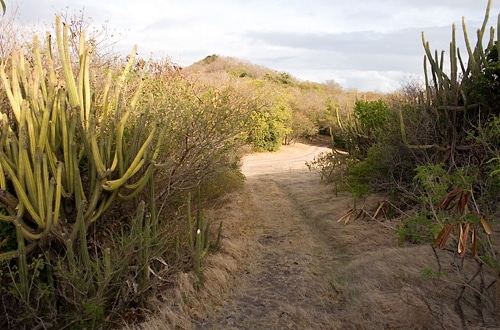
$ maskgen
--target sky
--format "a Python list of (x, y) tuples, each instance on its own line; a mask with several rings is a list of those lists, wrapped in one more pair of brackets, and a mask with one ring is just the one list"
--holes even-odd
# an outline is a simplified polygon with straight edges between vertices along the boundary
[[(400, 88), (407, 81), (422, 78), (424, 52), (421, 35), (423, 31), (432, 49), (449, 51), (452, 23), (457, 24), (457, 41), (463, 41), (462, 16), (466, 19), (469, 37), (476, 42), (476, 31), (483, 21), (488, 0), (162, 0), (6, 0), (8, 8), (18, 8), (18, 20), (24, 24), (50, 27), (54, 20), (54, 15), (61, 12), (76, 13), (80, 10), (98, 27), (105, 22), (115, 36), (120, 36), (114, 48), (119, 52), (129, 54), (134, 44), (138, 46), (138, 55), (146, 59), (152, 57), (168, 57), (179, 66), (187, 66), (212, 54), (234, 57), (281, 72), (286, 72), (303, 81), (322, 82), (333, 80), (345, 88), (363, 91), (391, 92)], [(500, 7), (500, 0), (493, 0), (488, 26), (496, 25)], [(465, 48), (461, 47), (462, 53), (466, 53)]]

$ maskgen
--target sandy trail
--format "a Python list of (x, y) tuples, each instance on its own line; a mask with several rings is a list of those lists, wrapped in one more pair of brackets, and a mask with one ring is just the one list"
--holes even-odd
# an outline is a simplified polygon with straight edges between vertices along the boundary
[[(232, 199), (222, 211), (226, 218), (225, 226), (228, 236), (221, 249), (221, 259), (238, 260), (240, 271), (232, 272), (230, 283), (222, 290), (210, 289), (203, 297), (213, 305), (208, 314), (200, 315), (192, 322), (192, 328), (199, 330), (230, 329), (460, 329), (462, 325), (454, 309), (457, 279), (450, 276), (422, 276), (422, 271), (436, 272), (436, 263), (432, 250), (428, 244), (399, 246), (395, 230), (399, 223), (399, 219), (375, 221), (369, 217), (352, 220), (347, 224), (338, 221), (353, 205), (353, 199), (347, 194), (335, 194), (331, 185), (321, 182), (319, 176), (308, 171), (304, 163), (328, 148), (297, 143), (291, 146), (285, 146), (277, 153), (254, 154), (244, 157), (242, 169), (247, 178), (245, 190)], [(372, 215), (383, 197), (373, 196), (366, 200), (358, 201), (357, 206)], [(448, 254), (443, 252), (441, 258), (449, 275), (453, 273)], [(248, 250), (235, 259), (232, 252), (238, 244)], [(213, 267), (229, 268), (226, 262), (212, 263)], [(497, 324), (489, 315), (489, 324)], [(473, 321), (475, 315), (466, 315)], [(211, 300), (216, 294), (218, 298)]]
[(269, 154), (255, 154), (244, 157), (242, 170), (247, 178), (247, 189), (251, 198), (249, 202), (253, 212), (253, 225), (257, 250), (248, 271), (236, 279), (236, 285), (230, 298), (219, 315), (213, 319), (200, 322), (197, 329), (296, 329), (331, 328), (335, 323), (335, 311), (338, 306), (326, 274), (334, 256), (318, 235), (318, 228), (314, 226), (315, 219), (339, 217), (346, 209), (346, 199), (336, 199), (336, 214), (331, 214), (331, 208), (315, 208), (315, 205), (327, 204), (332, 201), (332, 189), (321, 183), (318, 176), (310, 173), (305, 165), (305, 161), (312, 160), (318, 153), (329, 150), (325, 147), (296, 144), (282, 148), (280, 152)]

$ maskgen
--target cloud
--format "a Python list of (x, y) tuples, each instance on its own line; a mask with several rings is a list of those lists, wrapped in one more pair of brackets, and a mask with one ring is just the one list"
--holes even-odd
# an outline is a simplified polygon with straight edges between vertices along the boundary
[[(404, 74), (421, 74), (424, 51), (420, 34), (423, 30), (431, 48), (448, 52), (451, 38), (451, 23), (456, 22), (459, 47), (464, 50), (461, 17), (466, 16), (470, 37), (475, 39), (475, 31), (482, 22), (487, 0), (358, 0), (259, 0), (245, 1), (223, 0), (143, 0), (139, 2), (130, 0), (53, 0), (49, 1), (31, 0), (22, 0), (20, 10), (21, 20), (52, 25), (54, 14), (69, 6), (69, 13), (85, 8), (85, 15), (91, 17), (98, 27), (104, 21), (109, 21), (109, 27), (127, 36), (115, 47), (127, 55), (133, 44), (138, 44), (140, 56), (168, 56), (184, 67), (211, 54), (236, 57), (253, 63), (289, 73), (301, 79), (321, 82), (325, 80), (334, 79), (348, 87), (369, 88), (370, 84), (375, 88), (388, 91), (396, 87)], [(496, 23), (496, 15), (500, 10), (498, 0), (494, 0), (489, 26)]]
[[(246, 33), (244, 37), (251, 39), (262, 48), (271, 47), (279, 47), (283, 53), (308, 55), (310, 60), (309, 65), (315, 67), (328, 65), (338, 69), (360, 69), (384, 71), (393, 71), (414, 70), (408, 66), (422, 58), (424, 51), (421, 40), (421, 31), (415, 28), (386, 33), (366, 31), (333, 34), (295, 33), (253, 31)], [(437, 36), (441, 39), (451, 33), (449, 28), (436, 27), (431, 29), (433, 36)], [(307, 62), (307, 57), (302, 59)]]

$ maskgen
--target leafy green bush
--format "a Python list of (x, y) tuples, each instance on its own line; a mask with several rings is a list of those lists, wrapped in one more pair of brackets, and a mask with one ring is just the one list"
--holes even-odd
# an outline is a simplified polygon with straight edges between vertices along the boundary
[(313, 160), (305, 163), (309, 170), (309, 171), (318, 173), (322, 180), (335, 184), (335, 190), (336, 192), (347, 184), (348, 170), (351, 165), (355, 163), (355, 161), (349, 154), (333, 150), (329, 152), (322, 152), (316, 156), (315, 156)]
[(240, 157), (237, 151), (240, 146), (245, 143), (245, 136), (244, 132), (248, 124), (253, 101), (232, 87), (217, 88), (213, 86), (199, 85), (179, 76), (166, 80), (156, 77), (147, 78), (144, 87), (155, 95), (155, 102), (152, 112), (156, 121), (168, 127), (160, 147), (159, 161), (167, 165), (163, 170), (157, 173), (157, 180), (163, 182), (157, 193), (159, 197), (163, 199), (185, 190), (194, 188), (207, 181), (211, 181), (215, 178), (236, 168)]
[(260, 87), (256, 92), (262, 93), (261, 97), (264, 98), (261, 108), (252, 111), (250, 115), (246, 130), (246, 142), (252, 146), (255, 151), (277, 151), (283, 143), (286, 136), (291, 133), (291, 128), (286, 125), (291, 115), (292, 111), (290, 105), (287, 100), (287, 95), (278, 93), (270, 94), (267, 90), (268, 86), (261, 82)]
[(387, 105), (384, 101), (379, 99), (375, 101), (368, 101), (356, 100), (354, 108), (354, 113), (355, 117), (359, 123), (361, 131), (365, 134), (369, 136), (378, 136), (380, 132), (384, 132), (386, 125), (389, 121), (389, 109)]
[(400, 239), (400, 244), (402, 244), (406, 241), (416, 244), (427, 243), (432, 243), (436, 238), (439, 232), (443, 228), (440, 226), (438, 226), (432, 217), (432, 215), (419, 214), (405, 219), (396, 231), (398, 236)]

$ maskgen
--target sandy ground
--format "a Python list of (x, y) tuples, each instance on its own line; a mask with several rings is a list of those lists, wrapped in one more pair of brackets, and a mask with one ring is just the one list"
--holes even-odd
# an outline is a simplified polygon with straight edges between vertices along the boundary
[[(366, 217), (346, 223), (337, 221), (353, 206), (353, 199), (346, 194), (335, 195), (332, 186), (321, 182), (319, 176), (308, 171), (304, 163), (328, 148), (297, 143), (283, 148), (277, 153), (250, 154), (244, 158), (242, 170), (247, 179), (244, 191), (229, 197), (229, 201), (208, 215), (224, 221), (224, 237), (220, 251), (207, 257), (204, 263), (206, 278), (205, 286), (199, 291), (187, 285), (176, 295), (185, 302), (177, 311), (172, 307), (161, 312), (170, 323), (169, 327), (164, 326), (159, 316), (155, 322), (145, 325), (141, 329), (168, 328), (207, 330), (218, 329), (461, 329), (462, 325), (453, 307), (457, 289), (456, 279), (444, 276), (435, 276), (436, 264), (432, 250), (429, 245), (399, 246), (394, 231), (399, 221), (375, 221)], [(357, 206), (374, 213), (382, 197), (375, 197), (368, 200), (357, 202)], [(471, 318), (472, 329), (497, 328), (493, 315), (487, 316), (488, 326), (477, 323), (475, 315), (465, 315)], [(448, 255), (443, 255), (442, 264), (449, 265)], [(430, 276), (421, 276), (424, 269)], [(183, 313), (189, 317), (179, 317)]]
[[(234, 278), (235, 285), (230, 296), (219, 313), (213, 317), (196, 322), (196, 329), (339, 329), (355, 323), (362, 327), (364, 322), (349, 320), (351, 312), (345, 313), (342, 308), (347, 298), (343, 296), (343, 283), (337, 286), (339, 266), (346, 265), (355, 256), (372, 250), (376, 239), (378, 248), (395, 246), (395, 238), (390, 231), (375, 223), (364, 223), (362, 232), (355, 226), (348, 227), (336, 221), (352, 207), (353, 201), (348, 195), (335, 197), (331, 186), (322, 183), (317, 175), (309, 172), (305, 164), (320, 152), (327, 151), (326, 147), (295, 144), (283, 147), (278, 153), (254, 154), (244, 157), (242, 170), (246, 177), (250, 208), (253, 213), (252, 223), (254, 250), (246, 272)], [(349, 281), (350, 274), (341, 274), (348, 277), (340, 281)], [(363, 313), (378, 313), (374, 309)], [(362, 318), (362, 310), (358, 315)]]
[[(337, 308), (336, 299), (330, 294), (324, 295), (332, 290), (323, 278), (323, 269), (334, 257), (318, 240), (309, 223), (315, 217), (339, 218), (347, 205), (338, 208), (337, 214), (310, 214), (309, 208), (316, 202), (329, 202), (331, 194), (327, 192), (329, 188), (319, 182), (319, 178), (308, 171), (304, 161), (313, 159), (316, 154), (329, 149), (324, 147), (296, 144), (291, 146), (287, 146), (277, 153), (247, 155), (243, 160), (242, 170), (247, 179), (247, 186), (254, 212), (253, 226), (255, 231), (256, 251), (248, 271), (236, 279), (237, 283), (228, 302), (216, 318), (199, 322), (198, 329), (232, 329), (311, 328), (310, 320), (314, 320), (314, 326), (334, 324), (333, 311)], [(318, 194), (311, 194), (311, 190), (322, 191)]]

